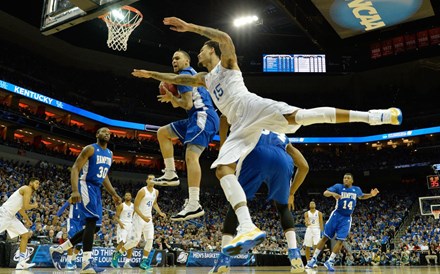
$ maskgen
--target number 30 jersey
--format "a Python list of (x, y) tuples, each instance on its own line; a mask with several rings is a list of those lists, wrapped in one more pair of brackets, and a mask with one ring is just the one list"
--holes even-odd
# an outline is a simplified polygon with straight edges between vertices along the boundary
[(350, 187), (348, 188), (346, 187), (342, 184), (335, 184), (335, 185), (327, 189), (327, 190), (338, 194), (342, 197), (336, 201), (335, 211), (345, 216), (350, 216), (353, 212), (355, 208), (357, 198), (363, 196), (363, 192), (362, 191), (359, 187), (355, 186)]
[(90, 157), (81, 170), (79, 177), (79, 181), (84, 181), (89, 184), (93, 184), (101, 186), (111, 166), (113, 153), (110, 149), (103, 149), (96, 143), (91, 145), (94, 149), (94, 154)]

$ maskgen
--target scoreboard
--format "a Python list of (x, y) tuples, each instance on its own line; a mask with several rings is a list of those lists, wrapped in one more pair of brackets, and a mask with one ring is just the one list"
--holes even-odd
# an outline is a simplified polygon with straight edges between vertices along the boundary
[(326, 64), (325, 55), (321, 54), (264, 54), (263, 57), (263, 72), (275, 73), (280, 72), (294, 73), (298, 72), (311, 73), (326, 73)]
[(440, 185), (439, 176), (437, 175), (428, 175), (427, 178), (428, 189), (440, 189)]

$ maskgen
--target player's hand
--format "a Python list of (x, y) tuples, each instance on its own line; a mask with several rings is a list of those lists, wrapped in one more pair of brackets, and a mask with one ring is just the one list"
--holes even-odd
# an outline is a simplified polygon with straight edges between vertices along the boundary
[(176, 17), (165, 17), (163, 21), (164, 25), (166, 25), (170, 26), (170, 29), (174, 31), (181, 32), (186, 32), (190, 30), (190, 24)]
[(371, 189), (370, 193), (374, 198), (379, 192), (380, 191), (376, 188), (372, 189)]
[(132, 73), (131, 74), (136, 77), (141, 78), (151, 78), (152, 76), (151, 72), (146, 70), (142, 70), (134, 69)]
[(121, 198), (119, 195), (116, 194), (112, 196), (112, 198), (115, 204), (118, 205), (122, 203), (122, 199)]
[(125, 227), (123, 223), (119, 223), (119, 225), (121, 229), (125, 229)]
[(79, 191), (73, 191), (70, 198), (72, 204), (75, 204), (81, 202), (81, 197)]
[(31, 220), (29, 219), (28, 219), (24, 222), (26, 222), (26, 225), (28, 228), (32, 226), (33, 224)]
[(339, 200), (341, 197), (342, 196), (336, 193), (334, 193), (333, 196), (336, 200)]
[(31, 206), (31, 209), (34, 209), (39, 207), (38, 203), (34, 202)]
[(163, 86), (161, 81), (161, 83), (162, 87), (165, 92), (166, 93), (162, 95), (162, 94), (157, 96), (159, 102), (164, 103), (172, 102), (171, 101), (173, 96), (174, 96), (164, 85)]
[(143, 218), (144, 221), (148, 223), (148, 221), (149, 223), (151, 219), (147, 217)]
[(163, 218), (166, 218), (166, 214), (162, 212), (158, 214)]
[(289, 210), (294, 210), (294, 195), (289, 195), (288, 202), (288, 206)]

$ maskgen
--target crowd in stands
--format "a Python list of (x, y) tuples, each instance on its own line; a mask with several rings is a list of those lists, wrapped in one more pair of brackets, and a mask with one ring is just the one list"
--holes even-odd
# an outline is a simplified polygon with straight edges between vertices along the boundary
[[(400, 193), (395, 194), (385, 191), (374, 199), (358, 202), (353, 218), (352, 233), (346, 243), (344, 252), (338, 257), (339, 263), (350, 265), (361, 265), (377, 263), (384, 265), (391, 264), (407, 264), (406, 252), (412, 249), (389, 249), (389, 244), (411, 204), (416, 199)], [(70, 167), (48, 163), (43, 161), (34, 166), (28, 163), (22, 163), (1, 159), (0, 164), (0, 204), (4, 203), (14, 190), (26, 183), (29, 176), (35, 176), (41, 179), (40, 190), (36, 192), (34, 200), (41, 205), (29, 214), (33, 224), (31, 228), (33, 235), (31, 239), (34, 243), (61, 243), (67, 239), (66, 226), (67, 211), (59, 219), (55, 214), (70, 195)], [(179, 249), (188, 250), (220, 251), (222, 224), (228, 208), (223, 205), (227, 204), (223, 194), (219, 189), (209, 188), (202, 188), (201, 199), (206, 213), (203, 218), (185, 222), (170, 222), (169, 216), (177, 211), (184, 201), (173, 197), (181, 197), (184, 190), (177, 188), (162, 188), (158, 203), (169, 218), (154, 217), (155, 229), (155, 248), (173, 251)], [(265, 195), (259, 194), (255, 199), (249, 202), (251, 213), (257, 226), (268, 233), (267, 240), (252, 251), (256, 253), (286, 254), (287, 248), (276, 210), (272, 203), (266, 200)], [(116, 234), (115, 223), (113, 219), (115, 207), (110, 196), (103, 189), (103, 227), (94, 240), (96, 244), (110, 247), (115, 246)], [(320, 195), (305, 195), (301, 194), (296, 196), (294, 217), (299, 231), (304, 231), (303, 213), (308, 209), (308, 203), (313, 199), (326, 220), (334, 206), (334, 200)], [(418, 219), (408, 230), (409, 235), (433, 245), (438, 258), (438, 229), (432, 221)], [(128, 190), (134, 195), (143, 183), (126, 184), (118, 181), (112, 181), (121, 197)], [(298, 231), (298, 243), (301, 247), (303, 234)], [(409, 254), (408, 263), (417, 261), (413, 254)], [(324, 250), (322, 261), (329, 255), (330, 250)], [(423, 227), (428, 231), (420, 234), (414, 233)]]

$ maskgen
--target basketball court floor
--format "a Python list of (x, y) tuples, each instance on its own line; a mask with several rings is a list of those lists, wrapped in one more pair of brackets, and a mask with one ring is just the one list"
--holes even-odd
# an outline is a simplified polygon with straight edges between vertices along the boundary
[[(422, 266), (418, 267), (400, 266), (371, 267), (369, 266), (360, 266), (356, 267), (336, 267), (336, 273), (367, 273), (398, 274), (428, 274), (440, 273), (440, 266)], [(138, 268), (130, 269), (115, 269), (109, 268), (103, 273), (112, 274), (148, 274), (152, 273), (157, 274), (207, 274), (211, 268), (201, 267), (157, 267), (159, 268), (154, 268), (152, 272), (147, 272)], [(229, 273), (269, 274), (284, 273), (290, 273), (290, 268), (285, 266), (280, 267), (233, 267)], [(29, 271), (15, 271), (15, 269), (5, 268), (0, 268), (0, 274), (7, 274), (11, 273), (22, 274), (48, 274), (52, 273), (56, 274), (67, 273), (79, 273), (79, 270), (75, 271), (58, 271), (52, 268), (36, 268)], [(326, 268), (321, 267), (316, 270), (307, 270), (304, 274), (327, 273)]]

